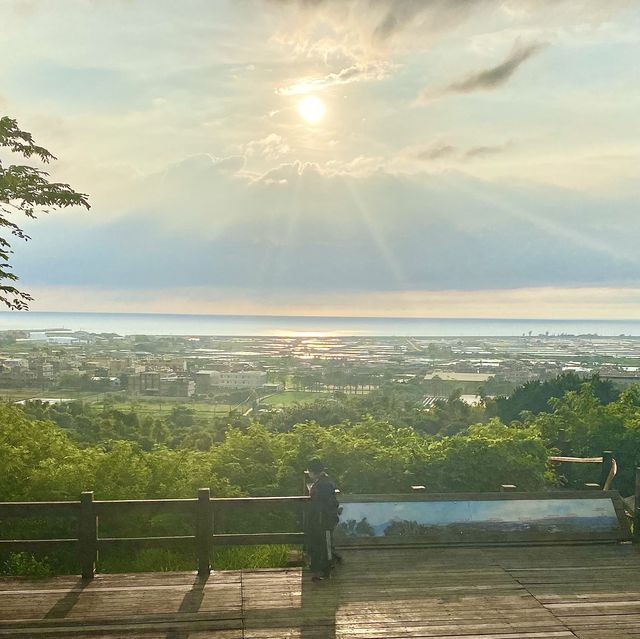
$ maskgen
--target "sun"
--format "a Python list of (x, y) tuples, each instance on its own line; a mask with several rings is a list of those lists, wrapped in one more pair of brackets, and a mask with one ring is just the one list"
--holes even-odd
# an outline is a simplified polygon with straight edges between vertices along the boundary
[(299, 101), (298, 106), (298, 110), (303, 119), (309, 123), (314, 124), (320, 121), (324, 117), (326, 110), (324, 102), (319, 98), (313, 95), (308, 95)]

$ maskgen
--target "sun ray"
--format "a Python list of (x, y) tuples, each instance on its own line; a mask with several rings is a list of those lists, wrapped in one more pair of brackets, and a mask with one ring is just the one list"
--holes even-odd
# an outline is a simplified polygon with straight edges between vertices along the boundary
[(342, 179), (349, 193), (357, 211), (364, 223), (363, 225), (368, 232), (379, 252), (383, 262), (386, 266), (394, 279), (396, 284), (397, 290), (404, 291), (408, 290), (406, 282), (406, 278), (398, 262), (392, 252), (387, 245), (383, 235), (375, 221), (371, 215), (357, 190), (349, 179)]

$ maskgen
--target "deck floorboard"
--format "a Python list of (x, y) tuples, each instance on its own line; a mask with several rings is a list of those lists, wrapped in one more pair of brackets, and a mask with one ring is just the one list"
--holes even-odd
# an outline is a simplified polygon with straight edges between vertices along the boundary
[(344, 553), (344, 562), (330, 580), (315, 584), (299, 569), (214, 572), (204, 580), (191, 573), (168, 573), (100, 575), (85, 583), (77, 577), (60, 577), (41, 580), (22, 578), (0, 578), (0, 637), (46, 639), (211, 639), (427, 639), (547, 639), (552, 638), (599, 639), (640, 638), (640, 551), (629, 544), (601, 546), (521, 547), (349, 550)]

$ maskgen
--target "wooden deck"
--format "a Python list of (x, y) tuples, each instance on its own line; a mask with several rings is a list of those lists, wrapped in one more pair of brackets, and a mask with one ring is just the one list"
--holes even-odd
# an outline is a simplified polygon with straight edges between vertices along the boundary
[(134, 638), (155, 639), (268, 639), (298, 638), (321, 639), (332, 637), (348, 639), (387, 638), (498, 639), (572, 637), (583, 639), (640, 638), (640, 551), (626, 544), (601, 546), (412, 549), (390, 550), (374, 549), (345, 551), (345, 561), (330, 581), (314, 584), (299, 569), (217, 572), (202, 580), (192, 573), (161, 573), (99, 576), (86, 583), (72, 576), (41, 580), (17, 578), (0, 578), (0, 637), (76, 639), (87, 637), (106, 639)]

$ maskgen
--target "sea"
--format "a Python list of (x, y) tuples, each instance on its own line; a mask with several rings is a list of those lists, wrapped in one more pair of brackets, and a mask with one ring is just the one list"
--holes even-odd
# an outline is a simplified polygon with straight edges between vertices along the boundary
[(560, 335), (640, 336), (640, 320), (587, 320), (537, 319), (435, 318), (348, 317), (217, 315), (137, 313), (36, 312), (0, 311), (0, 330), (51, 331), (57, 329), (95, 333), (114, 333), (122, 335), (235, 336), (329, 337), (354, 336), (442, 337)]

